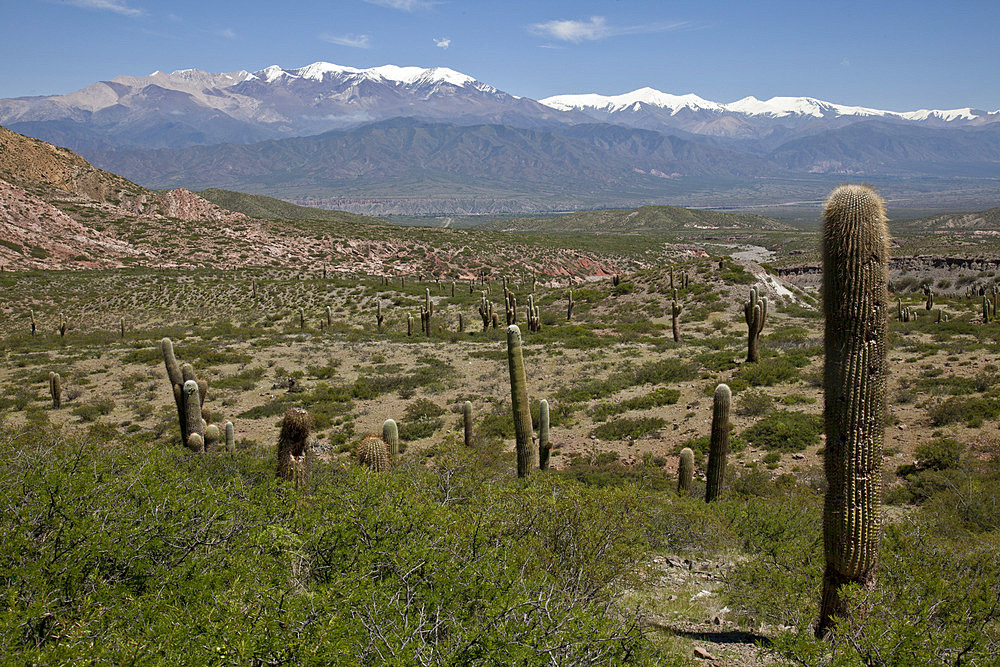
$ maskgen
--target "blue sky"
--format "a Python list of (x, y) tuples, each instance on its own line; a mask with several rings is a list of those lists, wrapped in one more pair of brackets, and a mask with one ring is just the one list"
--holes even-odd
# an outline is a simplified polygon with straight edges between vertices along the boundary
[(64, 93), (113, 76), (194, 67), (211, 71), (254, 70), (273, 64), (294, 68), (320, 60), (359, 67), (387, 64), (451, 67), (515, 94), (537, 98), (563, 93), (619, 94), (647, 85), (676, 94), (692, 92), (713, 101), (728, 102), (747, 96), (807, 95), (835, 102), (898, 110), (966, 107), (1000, 110), (1000, 48), (996, 47), (1000, 2), (785, 2), (684, 2), (596, 1), (350, 0), (302, 1), (0, 0), (0, 97)]

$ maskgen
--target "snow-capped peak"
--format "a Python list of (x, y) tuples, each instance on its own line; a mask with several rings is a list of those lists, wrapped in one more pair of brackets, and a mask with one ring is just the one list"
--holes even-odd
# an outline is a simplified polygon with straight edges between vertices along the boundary
[(342, 77), (354, 77), (388, 81), (408, 85), (423, 83), (448, 83), (459, 87), (477, 82), (474, 78), (451, 69), (442, 67), (428, 68), (387, 65), (362, 69), (320, 61), (300, 68), (286, 69), (273, 65), (256, 72), (251, 76), (270, 83), (284, 78), (323, 81), (328, 75)]
[(768, 116), (777, 118), (791, 116), (804, 116), (821, 117), (833, 115), (838, 116), (883, 116), (889, 113), (885, 111), (855, 106), (840, 105), (808, 97), (774, 97), (764, 101), (751, 96), (722, 106), (728, 111), (753, 116)]
[(673, 115), (683, 109), (721, 111), (722, 106), (693, 94), (677, 95), (670, 94), (648, 87), (644, 87), (625, 94), (614, 96), (606, 96), (595, 94), (561, 95), (539, 100), (542, 104), (558, 110), (591, 109), (611, 113), (631, 108), (638, 109), (643, 104), (670, 110)]

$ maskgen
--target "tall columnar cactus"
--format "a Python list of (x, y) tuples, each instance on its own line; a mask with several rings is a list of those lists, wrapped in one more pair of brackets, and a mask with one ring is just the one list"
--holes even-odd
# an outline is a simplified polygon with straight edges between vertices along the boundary
[(693, 487), (694, 461), (694, 453), (692, 449), (685, 447), (680, 452), (678, 471), (678, 486), (677, 491), (678, 495), (690, 495)]
[(31, 335), (34, 337), (36, 334), (36, 323), (34, 315), (33, 308), (30, 312), (30, 317)]
[(126, 329), (125, 318), (121, 316), (120, 321), (120, 334), (121, 338), (125, 339)]
[(573, 297), (573, 291), (569, 290), (568, 294), (567, 317), (567, 321), (571, 321), (574, 307), (575, 303)]
[(60, 337), (64, 337), (67, 330), (67, 321), (64, 314), (60, 312), (60, 324), (58, 328), (60, 335)]
[(332, 310), (330, 306), (326, 306), (325, 308), (327, 328), (332, 327)]
[(384, 421), (382, 432), (382, 440), (386, 443), (390, 457), (394, 460), (399, 457), (399, 441), (398, 424), (391, 418)]
[(669, 285), (671, 290), (674, 290), (674, 269), (672, 265), (671, 264), (669, 271), (670, 282)]
[(539, 421), (538, 436), (539, 458), (539, 470), (547, 470), (549, 466), (551, 448), (549, 428), (550, 424), (549, 406), (547, 400), (541, 399), (539, 406)]
[(388, 470), (390, 465), (390, 459), (388, 447), (384, 441), (375, 435), (368, 435), (359, 443), (357, 455), (360, 463), (374, 472), (382, 472)]
[(256, 281), (252, 279), (252, 297), (255, 301), (257, 298), (257, 288)]
[(990, 320), (991, 306), (990, 299), (984, 295), (982, 298), (982, 304), (983, 322), (987, 324)]
[(181, 435), (181, 442), (186, 444), (188, 435), (186, 427), (183, 392), (184, 381), (180, 366), (177, 361), (174, 352), (172, 341), (168, 338), (163, 338), (160, 342), (160, 347), (177, 409)]
[(706, 503), (718, 499), (724, 481), (729, 450), (730, 432), (730, 425), (729, 420), (732, 394), (729, 386), (723, 383), (718, 385), (714, 393), (712, 426), (706, 480)]
[(903, 309), (901, 297), (897, 297), (897, 317), (898, 321), (903, 321)]
[(926, 297), (925, 308), (928, 311), (933, 309), (934, 305), (934, 296), (933, 289), (928, 285), (924, 285), (923, 291)]
[(515, 429), (517, 461), (517, 472), (519, 477), (526, 477), (538, 466), (538, 454), (534, 444), (532, 422), (527, 390), (525, 368), (523, 360), (521, 332), (518, 326), (513, 324), (507, 327), (507, 345), (513, 416)]
[(517, 323), (517, 300), (515, 294), (511, 291), (505, 289), (505, 310), (506, 322), (508, 326)]
[(824, 508), (825, 567), (820, 617), (815, 633), (821, 637), (833, 628), (833, 617), (844, 617), (849, 611), (839, 589), (852, 582), (868, 587), (874, 584), (881, 536), (881, 469), (886, 397), (889, 233), (883, 201), (875, 191), (865, 186), (844, 185), (834, 190), (827, 201), (824, 212), (823, 269), (823, 300), (825, 315), (824, 411), (826, 438), (824, 464), (828, 488)]
[(483, 321), (483, 331), (485, 332), (490, 325), (493, 313), (493, 307), (492, 303), (488, 301), (486, 291), (482, 291), (481, 294), (480, 302), (478, 311)]
[(235, 439), (235, 431), (233, 423), (231, 421), (227, 421), (224, 426), (225, 442), (225, 447), (227, 452), (236, 452)]
[(465, 446), (469, 447), (473, 445), (473, 406), (471, 401), (464, 401), (463, 410), (463, 422), (464, 442)]
[(61, 399), (62, 393), (61, 378), (60, 373), (50, 372), (48, 377), (49, 379), (49, 387), (52, 400), (52, 406), (55, 410), (61, 407)]
[(300, 329), (304, 329), (305, 327), (305, 321), (304, 310), (300, 308), (299, 311)]
[(377, 304), (376, 318), (378, 331), (381, 332), (384, 319), (384, 314), (383, 316), (381, 302), (380, 300)]
[(278, 477), (284, 480), (293, 482), (296, 488), (303, 486), (308, 482), (309, 448), (309, 438), (313, 423), (311, 415), (305, 410), (301, 408), (291, 408), (285, 412), (282, 419), (277, 448), (277, 463), (276, 472)]
[[(205, 427), (202, 417), (200, 393), (197, 381), (191, 379), (185, 381), (182, 389), (184, 410), (185, 430), (187, 437), (185, 441), (188, 446), (198, 452), (204, 451), (205, 439), (204, 431)], [(199, 446), (192, 445), (191, 435), (197, 435), (200, 442)]]
[(412, 315), (407, 314), (407, 336), (413, 336), (413, 328), (414, 320)]
[(677, 291), (676, 288), (673, 292), (673, 297), (671, 309), (672, 327), (672, 333), (674, 342), (678, 343), (681, 342), (681, 338), (679, 330), (679, 323), (678, 319), (683, 309), (683, 307), (677, 303)]
[[(202, 440), (202, 449), (204, 444), (203, 420), (201, 418), (201, 409), (208, 392), (208, 382), (197, 378), (191, 365), (187, 364), (180, 365), (175, 358), (172, 341), (168, 338), (163, 338), (160, 342), (160, 347), (177, 409), (182, 443), (189, 446), (189, 438), (192, 433), (196, 433)], [(196, 423), (192, 416), (194, 409), (188, 407), (188, 402), (193, 396), (198, 418)], [(197, 391), (189, 393), (185, 389), (188, 382), (193, 382)], [(197, 428), (192, 431), (190, 425), (197, 423)]]
[(431, 329), (432, 325), (431, 320), (431, 312), (424, 307), (422, 307), (421, 314), (421, 320), (422, 330), (428, 338), (431, 336)]
[(747, 362), (756, 363), (759, 357), (758, 349), (759, 337), (766, 321), (768, 301), (766, 297), (758, 297), (758, 292), (756, 288), (751, 288), (750, 298), (744, 305), (745, 320), (748, 327), (748, 351)]
[(429, 315), (433, 315), (433, 302), (431, 298), (429, 288), (425, 288), (425, 308)]

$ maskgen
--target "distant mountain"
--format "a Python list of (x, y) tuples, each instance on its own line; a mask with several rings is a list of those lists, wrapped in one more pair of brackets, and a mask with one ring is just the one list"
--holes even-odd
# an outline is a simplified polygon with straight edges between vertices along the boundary
[(670, 183), (689, 176), (747, 177), (781, 173), (765, 159), (642, 130), (602, 125), (583, 125), (557, 130), (526, 129), (499, 125), (462, 126), (396, 118), (351, 130), (244, 145), (228, 144), (169, 150), (121, 151), (92, 154), (95, 163), (151, 187), (227, 188), (263, 193), (280, 193), (283, 198), (319, 197), (334, 192), (376, 187), (381, 191), (391, 190), (400, 196), (424, 196), (429, 189), (442, 196), (499, 196), (504, 192), (560, 191), (566, 196), (656, 192), (671, 188)]
[(292, 70), (275, 65), (253, 72), (210, 73), (195, 68), (142, 76), (121, 76), (63, 95), (0, 99), (0, 125), (86, 153), (139, 148), (174, 148), (222, 143), (254, 143), (262, 140), (312, 135), (398, 117), (406, 117), (465, 125), (496, 124), (526, 128), (548, 128), (581, 123), (611, 123), (668, 133), (765, 142), (758, 150), (771, 150), (779, 140), (817, 133), (867, 119), (891, 120), (923, 127), (975, 127), (1000, 121), (1000, 111), (988, 112), (968, 108), (898, 112), (836, 104), (807, 97), (777, 97), (763, 101), (751, 96), (731, 103), (718, 103), (693, 95), (673, 95), (647, 87), (621, 95), (558, 95), (538, 101), (505, 92), (468, 75), (443, 67), (423, 68), (388, 65), (364, 69), (319, 62)]
[(867, 121), (786, 142), (770, 154), (770, 160), (791, 171), (819, 174), (840, 174), (872, 177), (926, 175), (1000, 178), (1000, 123), (958, 130), (907, 126), (885, 121)]
[(171, 148), (222, 143), (249, 143), (271, 138), (309, 135), (401, 116), (442, 120), (463, 124), (498, 123), (532, 127), (587, 120), (587, 116), (557, 111), (530, 99), (516, 97), (451, 69), (387, 66), (359, 69), (320, 62), (292, 70), (271, 66), (256, 72), (211, 73), (193, 69), (137, 77), (125, 76), (95, 83), (68, 95), (0, 99), (0, 124), (85, 152), (131, 148)]
[(495, 221), (480, 225), (476, 228), (512, 232), (597, 233), (607, 234), (662, 233), (701, 230), (792, 230), (791, 226), (764, 216), (752, 214), (738, 214), (689, 209), (670, 206), (645, 206), (634, 209), (614, 209), (578, 212), (552, 217), (515, 219)]
[(863, 107), (836, 104), (809, 97), (775, 97), (768, 100), (760, 100), (752, 96), (727, 104), (706, 100), (694, 94), (673, 95), (648, 87), (617, 96), (606, 96), (593, 94), (559, 95), (543, 99), (540, 103), (560, 111), (583, 113), (598, 121), (664, 131), (683, 131), (696, 134), (741, 139), (766, 137), (777, 130), (782, 135), (790, 131), (808, 134), (870, 119), (886, 119), (919, 126), (947, 128), (982, 126), (1000, 121), (1000, 110), (989, 112), (967, 108), (947, 110), (922, 110), (910, 112), (895, 112)]

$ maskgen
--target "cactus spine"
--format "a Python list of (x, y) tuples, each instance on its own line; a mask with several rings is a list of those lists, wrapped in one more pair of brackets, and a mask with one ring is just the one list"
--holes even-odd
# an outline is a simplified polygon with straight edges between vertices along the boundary
[(678, 471), (678, 486), (677, 491), (678, 495), (690, 495), (693, 487), (694, 461), (694, 453), (692, 449), (685, 447), (680, 453)]
[(358, 458), (360, 463), (374, 472), (382, 472), (388, 470), (390, 462), (388, 447), (383, 440), (374, 435), (368, 435), (359, 443), (358, 450)]
[(539, 424), (538, 435), (539, 457), (539, 470), (548, 470), (551, 448), (551, 444), (549, 439), (550, 423), (549, 406), (547, 400), (541, 399), (539, 406)]
[(881, 469), (886, 397), (889, 234), (883, 200), (869, 187), (845, 185), (833, 190), (824, 209), (823, 272), (823, 300), (825, 315), (824, 411), (826, 438), (824, 465), (828, 487), (824, 507), (824, 542), (826, 563), (817, 636), (823, 636), (832, 628), (834, 616), (842, 617), (849, 611), (838, 591), (843, 584), (856, 583), (869, 587), (874, 584), (881, 534)]
[(768, 303), (766, 297), (758, 297), (758, 292), (756, 288), (751, 288), (750, 298), (744, 305), (745, 320), (748, 327), (748, 351), (747, 362), (756, 363), (759, 357), (758, 350), (759, 336), (765, 324)]
[(398, 424), (392, 419), (386, 419), (383, 425), (382, 432), (382, 440), (386, 443), (390, 457), (395, 460), (399, 455), (399, 443)]
[(282, 420), (277, 449), (277, 476), (284, 480), (293, 482), (297, 489), (308, 482), (308, 459), (309, 437), (312, 426), (312, 417), (307, 411), (301, 408), (291, 408), (286, 411)]
[(473, 406), (471, 401), (465, 401), (463, 407), (464, 444), (468, 447), (473, 446)]
[(61, 399), (62, 393), (61, 382), (61, 378), (60, 374), (51, 371), (48, 375), (50, 392), (52, 400), (52, 406), (55, 410), (61, 407)]
[(723, 383), (718, 385), (714, 393), (712, 427), (706, 479), (706, 503), (718, 499), (724, 481), (729, 450), (730, 430), (729, 420), (732, 394), (729, 386)]
[(677, 303), (677, 290), (673, 289), (673, 299), (671, 308), (672, 326), (672, 333), (674, 342), (678, 343), (681, 341), (678, 318), (684, 308)]
[(231, 421), (227, 421), (224, 426), (225, 442), (225, 447), (227, 452), (235, 452), (236, 449), (235, 444), (235, 435), (234, 426)]
[(538, 464), (538, 456), (534, 446), (532, 421), (527, 391), (525, 368), (523, 360), (521, 332), (517, 325), (513, 324), (507, 327), (508, 360), (514, 424), (516, 437), (517, 471), (519, 477), (527, 477)]

